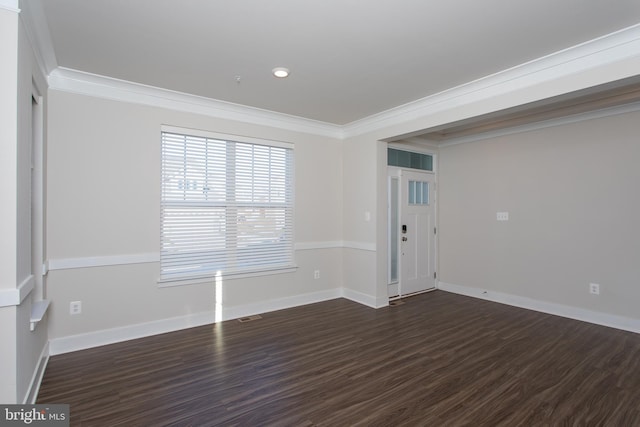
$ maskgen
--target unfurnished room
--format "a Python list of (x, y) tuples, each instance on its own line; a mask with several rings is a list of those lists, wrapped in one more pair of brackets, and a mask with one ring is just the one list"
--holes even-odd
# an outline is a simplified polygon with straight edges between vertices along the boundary
[(0, 425), (151, 426), (640, 426), (640, 1), (634, 0), (505, 1), (501, 0), (298, 1), (294, 0), (0, 0), (0, 395)]

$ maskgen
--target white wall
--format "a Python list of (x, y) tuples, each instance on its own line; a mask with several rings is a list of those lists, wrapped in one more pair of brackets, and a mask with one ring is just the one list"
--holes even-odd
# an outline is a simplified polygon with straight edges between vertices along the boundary
[[(640, 272), (636, 266), (640, 255), (640, 230), (636, 223), (640, 207), (636, 187), (640, 173), (635, 163), (640, 147), (637, 143), (637, 123), (640, 113), (623, 113), (624, 108), (617, 115), (440, 148), (438, 152), (438, 275), (440, 288), (635, 331), (640, 331), (639, 315), (635, 306), (640, 290), (636, 283)], [(375, 242), (375, 252), (362, 253), (351, 249), (344, 251), (344, 287), (366, 295), (378, 307), (386, 296), (387, 256), (386, 176), (384, 132), (374, 132), (345, 140), (345, 191), (344, 216), (345, 240)], [(370, 227), (361, 221), (361, 210), (372, 203), (374, 207), (376, 225)], [(510, 211), (511, 221), (504, 223), (495, 221), (497, 211)], [(597, 298), (587, 292), (589, 283), (601, 284), (601, 295)]]
[(0, 233), (3, 237), (0, 241), (0, 289), (7, 288), (16, 288), (16, 231), (17, 213), (16, 209), (17, 189), (17, 129), (18, 121), (17, 112), (18, 46), (18, 14), (7, 10), (0, 9), (0, 86), (2, 95), (0, 99), (0, 167), (0, 194), (2, 198), (0, 205)]
[(41, 91), (46, 92), (46, 84), (40, 72), (22, 22), (17, 11), (0, 8), (0, 91), (3, 95), (0, 100), (0, 236), (0, 299), (3, 303), (0, 307), (0, 337), (2, 344), (0, 351), (0, 403), (20, 403), (32, 398), (33, 387), (46, 359), (41, 358), (47, 343), (47, 332), (46, 317), (35, 331), (30, 331), (30, 318), (33, 299), (31, 265), (31, 223), (30, 219), (31, 153), (32, 126), (31, 121), (32, 105), (31, 101), (33, 84), (39, 85)]
[[(639, 42), (636, 33), (632, 31), (608, 36), (461, 86), (365, 119), (347, 126), (346, 133), (349, 137), (345, 141), (345, 202), (344, 209), (345, 227), (345, 240), (352, 239), (375, 243), (375, 254), (354, 256), (354, 251), (345, 251), (345, 286), (366, 294), (380, 302), (385, 288), (387, 274), (386, 263), (387, 240), (386, 229), (386, 166), (384, 162), (384, 141), (394, 141), (417, 135), (446, 124), (561, 95), (639, 75), (640, 63), (635, 47)], [(362, 205), (375, 204), (375, 226), (371, 228), (358, 223)], [(592, 319), (602, 313), (602, 306), (572, 314), (576, 317)], [(451, 245), (448, 249), (448, 265), (464, 266), (464, 259), (456, 257)], [(595, 320), (619, 326), (627, 322), (628, 318), (612, 320), (605, 316)], [(455, 195), (459, 188), (439, 185), (439, 196), (445, 197), (448, 190)], [(438, 201), (440, 222), (449, 213)], [(560, 308), (547, 305), (545, 309), (558, 312), (568, 307), (557, 302)], [(442, 276), (439, 271), (438, 277), (443, 284), (457, 285), (453, 282), (447, 283), (452, 277)], [(519, 303), (526, 305), (521, 298), (528, 298), (511, 289), (520, 298)], [(366, 182), (358, 181), (358, 176), (366, 176)], [(640, 330), (640, 323), (628, 329)], [(454, 159), (447, 164), (454, 165), (458, 159)], [(487, 256), (492, 255), (491, 248), (483, 248), (489, 251)], [(439, 247), (439, 256), (446, 256)], [(470, 293), (482, 297), (482, 291), (475, 293)], [(353, 171), (349, 171), (351, 164), (355, 165)], [(442, 242), (440, 231), (437, 238)], [(351, 177), (357, 179), (352, 184)], [(353, 196), (354, 202), (347, 200)], [(466, 283), (456, 284), (465, 287)], [(509, 298), (504, 294), (502, 299)]]
[[(375, 141), (365, 137), (346, 140), (344, 144), (344, 206), (342, 214), (344, 219), (344, 239), (347, 243), (344, 252), (344, 286), (361, 302), (374, 307), (386, 304), (386, 293), (381, 303), (376, 287), (377, 276), (376, 229), (379, 220), (377, 211), (378, 193), (377, 177), (378, 157)], [(370, 219), (365, 216), (368, 212)]]
[[(42, 96), (43, 111), (46, 111), (47, 93), (46, 81), (41, 72), (35, 57), (34, 50), (26, 33), (24, 24), (21, 18), (19, 26), (18, 84), (17, 103), (18, 110), (17, 161), (17, 266), (17, 285), (31, 281), (35, 282), (34, 276), (38, 271), (32, 271), (32, 225), (31, 221), (32, 207), (31, 189), (32, 171), (32, 142), (33, 136), (32, 111), (32, 97), (35, 91)], [(17, 398), (20, 402), (34, 398), (32, 387), (37, 387), (39, 373), (46, 361), (46, 353), (43, 360), (43, 353), (47, 344), (47, 316), (40, 322), (34, 331), (30, 331), (30, 321), (33, 303), (40, 298), (41, 290), (37, 289), (26, 296), (16, 308)]]
[[(342, 141), (333, 139), (147, 106), (52, 90), (49, 97), (48, 140), (48, 177), (47, 253), (52, 268), (70, 260), (78, 266), (93, 257), (123, 257), (125, 265), (51, 270), (48, 276), (48, 295), (54, 300), (50, 321), (50, 336), (52, 340), (180, 317), (222, 313), (226, 316), (290, 303), (336, 295), (342, 286)], [(158, 262), (125, 264), (131, 256), (159, 253), (160, 206), (160, 128), (162, 124), (292, 142), (295, 146), (295, 231), (297, 272), (228, 281), (223, 284), (222, 300), (217, 302), (214, 283), (159, 288), (156, 281), (159, 275)], [(82, 300), (82, 315), (69, 316), (69, 301)], [(313, 280), (313, 270), (321, 270), (320, 279)]]
[[(640, 319), (637, 303), (640, 299), (639, 267), (640, 251), (640, 194), (637, 187), (640, 180), (638, 132), (640, 111), (441, 148), (439, 160), (439, 231), (440, 281), (483, 291), (502, 293), (617, 316)], [(590, 282), (601, 284), (601, 296), (589, 295), (588, 288)], [(496, 222), (497, 211), (509, 211), (509, 222)]]

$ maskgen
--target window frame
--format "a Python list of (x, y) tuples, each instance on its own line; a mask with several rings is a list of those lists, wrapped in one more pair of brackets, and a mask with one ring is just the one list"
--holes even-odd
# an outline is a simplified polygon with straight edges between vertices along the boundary
[[(160, 220), (160, 274), (158, 280), (159, 286), (172, 286), (184, 284), (208, 282), (222, 278), (229, 279), (277, 274), (295, 271), (296, 267), (295, 260), (295, 152), (293, 143), (237, 135), (233, 135), (166, 125), (162, 125), (160, 136), (161, 149)], [(214, 141), (223, 141), (234, 146), (234, 153), (238, 146), (246, 148), (248, 144), (254, 147), (273, 148), (285, 149), (284, 155), (285, 173), (283, 178), (285, 182), (285, 202), (278, 203), (273, 202), (272, 210), (281, 209), (285, 226), (282, 229), (285, 236), (281, 249), (285, 256), (283, 262), (259, 266), (261, 263), (254, 263), (247, 267), (234, 266), (233, 270), (219, 270), (202, 268), (199, 272), (196, 268), (189, 273), (173, 273), (164, 271), (167, 264), (176, 251), (166, 251), (164, 234), (167, 224), (167, 209), (181, 205), (179, 201), (165, 197), (165, 182), (167, 178), (165, 170), (165, 133), (195, 138), (203, 138)], [(228, 200), (229, 191), (235, 193), (239, 187), (225, 182), (224, 188), (226, 193), (224, 205), (225, 217), (238, 208), (237, 202)], [(235, 240), (236, 251), (242, 238), (239, 223), (235, 222), (235, 232), (225, 231), (225, 238)], [(260, 209), (266, 203), (254, 201), (242, 203), (249, 209)], [(220, 206), (220, 201), (199, 201), (195, 203), (212, 208)], [(236, 171), (237, 161), (230, 166), (227, 158), (224, 164), (226, 175), (231, 170)], [(185, 196), (183, 203), (185, 209), (194, 204), (194, 199), (189, 199)], [(209, 189), (208, 184), (202, 188), (206, 200)], [(253, 177), (257, 174), (252, 166), (249, 176)], [(205, 180), (209, 178), (208, 169), (205, 170)], [(207, 154), (202, 158), (206, 161), (211, 157)], [(229, 248), (225, 246), (224, 253), (229, 254)], [(273, 182), (273, 176), (269, 174), (269, 182)], [(241, 218), (237, 215), (236, 222)], [(269, 169), (272, 161), (269, 160)], [(234, 181), (237, 185), (237, 176)]]

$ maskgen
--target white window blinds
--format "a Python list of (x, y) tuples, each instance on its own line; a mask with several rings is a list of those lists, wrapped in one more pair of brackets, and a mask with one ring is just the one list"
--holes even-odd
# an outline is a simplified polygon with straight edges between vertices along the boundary
[(242, 142), (202, 135), (190, 135), (162, 130), (161, 281), (168, 281), (261, 272), (293, 267), (293, 150), (285, 144), (264, 142)]

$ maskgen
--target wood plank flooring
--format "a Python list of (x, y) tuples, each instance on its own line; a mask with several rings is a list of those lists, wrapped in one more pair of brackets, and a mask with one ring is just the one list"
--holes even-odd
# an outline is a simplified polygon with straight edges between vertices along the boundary
[(526, 426), (640, 426), (640, 335), (438, 291), (405, 299), (405, 304), (376, 310), (340, 299), (264, 314), (262, 319), (244, 323), (230, 321), (52, 357), (47, 366), (37, 403), (70, 403), (72, 426)]

